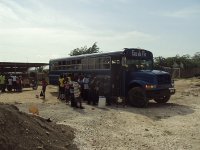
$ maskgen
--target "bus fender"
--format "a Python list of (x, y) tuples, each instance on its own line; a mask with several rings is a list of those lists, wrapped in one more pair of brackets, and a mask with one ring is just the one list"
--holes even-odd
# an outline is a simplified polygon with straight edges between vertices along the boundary
[(128, 85), (128, 89), (130, 89), (134, 87), (142, 87), (143, 88), (146, 84), (146, 82), (139, 80), (132, 80)]

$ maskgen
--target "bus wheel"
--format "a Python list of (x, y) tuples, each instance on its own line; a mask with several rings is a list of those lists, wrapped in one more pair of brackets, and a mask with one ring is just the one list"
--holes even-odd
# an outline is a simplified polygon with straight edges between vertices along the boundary
[(155, 98), (154, 101), (158, 103), (164, 103), (168, 102), (171, 96), (172, 95), (168, 95), (164, 96), (160, 98)]
[(128, 101), (130, 104), (131, 105), (137, 107), (146, 107), (148, 103), (148, 98), (147, 100), (145, 92), (142, 88), (138, 87), (133, 87), (135, 88), (130, 89), (128, 93)]
[(12, 87), (8, 86), (7, 89), (10, 93), (12, 91)]

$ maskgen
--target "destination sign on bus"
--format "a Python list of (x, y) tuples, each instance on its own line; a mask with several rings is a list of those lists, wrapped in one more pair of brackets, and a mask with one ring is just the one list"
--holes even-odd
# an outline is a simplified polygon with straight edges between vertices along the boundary
[(146, 52), (141, 50), (142, 51), (138, 51), (132, 50), (132, 56), (137, 57), (147, 57), (147, 53)]
[(152, 59), (153, 58), (153, 54), (149, 51), (141, 49), (125, 49), (124, 52), (124, 56), (128, 57), (126, 58), (130, 58), (145, 59)]

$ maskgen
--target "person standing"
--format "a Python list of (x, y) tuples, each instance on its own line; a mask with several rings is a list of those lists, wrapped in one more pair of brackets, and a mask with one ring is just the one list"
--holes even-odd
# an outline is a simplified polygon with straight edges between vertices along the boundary
[(6, 79), (5, 74), (2, 74), (1, 80), (2, 86), (1, 88), (2, 92), (5, 92), (6, 84)]
[(7, 88), (8, 91), (12, 91), (12, 87), (13, 83), (12, 85), (13, 81), (13, 78), (10, 76), (9, 75)]
[(84, 101), (88, 101), (89, 95), (89, 78), (86, 76), (84, 76), (83, 81), (83, 99)]
[(0, 90), (2, 91), (3, 84), (2, 81), (2, 75), (0, 75)]
[(108, 77), (104, 77), (103, 87), (104, 91), (105, 92), (103, 92), (106, 99), (106, 105), (109, 106), (111, 105), (110, 90), (110, 81)]
[(12, 86), (15, 92), (17, 88), (17, 77), (14, 75), (10, 77), (12, 77)]
[(59, 99), (64, 100), (65, 98), (65, 88), (64, 79), (64, 75), (61, 75), (59, 79), (59, 85), (60, 89), (59, 94)]
[(62, 77), (62, 75), (60, 75), (58, 81), (58, 95), (57, 99), (60, 99), (61, 95), (60, 88), (60, 80)]
[(70, 88), (69, 79), (66, 75), (64, 82), (65, 86), (65, 100), (67, 104), (69, 102), (70, 92)]
[(44, 77), (42, 80), (42, 90), (43, 98), (45, 99), (46, 86), (49, 84), (47, 82)]
[(73, 83), (72, 84), (74, 92), (74, 96), (73, 94), (74, 97), (75, 107), (82, 109), (84, 109), (84, 107), (82, 105), (82, 100), (80, 94), (81, 94), (80, 90), (80, 86), (78, 82), (77, 83), (78, 78), (74, 77), (72, 81)]
[(19, 76), (19, 92), (22, 92), (22, 78), (23, 77)]
[(96, 78), (97, 77), (93, 77), (91, 80), (90, 84), (89, 85), (89, 90), (90, 98), (88, 100), (88, 104), (90, 104), (92, 99), (92, 106), (93, 105), (97, 105), (98, 104), (99, 92), (99, 83)]

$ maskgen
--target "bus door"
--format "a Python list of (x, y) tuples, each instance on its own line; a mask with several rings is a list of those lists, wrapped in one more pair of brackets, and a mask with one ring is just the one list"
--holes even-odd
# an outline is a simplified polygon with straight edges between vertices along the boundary
[(126, 90), (126, 82), (127, 78), (126, 80), (127, 74), (127, 65), (126, 58), (124, 55), (121, 59), (121, 69), (120, 67), (121, 73), (121, 96), (126, 97), (126, 93), (127, 95)]
[(122, 81), (120, 80), (122, 80), (121, 75), (121, 62), (120, 58), (112, 58), (111, 71), (111, 80), (112, 92), (112, 96), (121, 96), (121, 85)]

